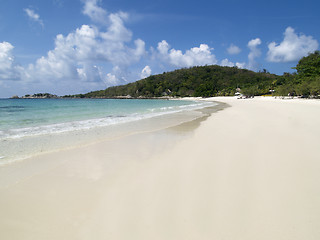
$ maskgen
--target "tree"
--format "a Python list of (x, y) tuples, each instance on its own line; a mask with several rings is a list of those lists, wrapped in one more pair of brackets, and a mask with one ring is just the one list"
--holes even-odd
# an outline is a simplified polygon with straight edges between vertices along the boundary
[(296, 69), (299, 76), (300, 77), (312, 77), (319, 76), (320, 74), (320, 52), (318, 51), (313, 52), (315, 53), (310, 54), (306, 57), (304, 57), (302, 58), (294, 69)]

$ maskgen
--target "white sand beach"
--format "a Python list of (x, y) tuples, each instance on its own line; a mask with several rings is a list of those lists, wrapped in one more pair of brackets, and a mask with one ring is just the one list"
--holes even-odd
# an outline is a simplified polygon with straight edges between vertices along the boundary
[(320, 100), (283, 100), (271, 98), (238, 99), (220, 97), (212, 100), (226, 103), (231, 106), (214, 113), (202, 122), (196, 122), (164, 130), (139, 133), (82, 147), (42, 155), (0, 168), (0, 239), (13, 240), (73, 239), (82, 240), (131, 240), (135, 239), (170, 240), (188, 239), (201, 240), (211, 239), (236, 240), (320, 240)]

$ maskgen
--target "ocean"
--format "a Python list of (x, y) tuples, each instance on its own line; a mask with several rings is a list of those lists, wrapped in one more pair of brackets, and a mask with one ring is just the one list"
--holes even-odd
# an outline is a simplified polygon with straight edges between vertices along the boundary
[[(134, 125), (140, 121), (162, 117), (158, 124), (168, 121), (167, 116), (183, 112), (193, 112), (189, 117), (195, 118), (199, 115), (194, 114), (194, 110), (215, 105), (212, 102), (175, 100), (133, 99), (0, 99), (0, 164), (11, 162), (16, 159), (22, 159), (40, 151), (43, 152), (56, 148), (61, 148), (72, 143), (82, 143), (85, 141), (90, 141), (98, 135), (103, 133), (108, 134), (117, 127), (120, 129), (129, 124)], [(80, 141), (81, 137), (87, 140)], [(183, 119), (178, 120), (183, 122)]]

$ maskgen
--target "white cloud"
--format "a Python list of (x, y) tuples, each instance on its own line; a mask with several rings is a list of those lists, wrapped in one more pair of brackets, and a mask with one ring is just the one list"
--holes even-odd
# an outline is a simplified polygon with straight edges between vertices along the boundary
[(9, 43), (7, 42), (4, 42), (0, 43), (0, 68), (1, 70), (10, 69), (13, 61), (12, 51), (14, 47)]
[(122, 71), (117, 71), (111, 75), (103, 74), (103, 68), (96, 63), (109, 64), (121, 68), (125, 68), (131, 64), (138, 62), (145, 53), (145, 42), (139, 39), (134, 41), (135, 48), (128, 47), (126, 43), (131, 41), (131, 33), (124, 25), (122, 19), (127, 16), (123, 13), (109, 14), (110, 22), (107, 32), (101, 32), (96, 26), (83, 25), (79, 28), (65, 36), (61, 34), (57, 35), (55, 42), (55, 48), (48, 52), (47, 56), (42, 57), (37, 60), (35, 64), (31, 64), (27, 70), (29, 78), (54, 80), (65, 79), (79, 79), (82, 81), (95, 82), (108, 82), (110, 79), (110, 84), (114, 83), (116, 79), (125, 81)]
[(157, 48), (160, 53), (161, 54), (165, 56), (166, 54), (167, 56), (170, 47), (168, 43), (164, 40), (162, 40), (162, 41), (158, 43), (158, 47)]
[(31, 8), (28, 8), (24, 9), (25, 12), (31, 20), (39, 23), (42, 27), (44, 26), (43, 22), (40, 17), (39, 14), (35, 13), (34, 10), (30, 9)]
[(257, 64), (255, 60), (256, 58), (261, 56), (261, 50), (257, 48), (260, 44), (261, 46), (261, 42), (260, 38), (255, 38), (257, 39), (253, 39), (248, 42), (248, 45), (247, 45), (250, 50), (250, 52), (248, 56), (248, 68), (252, 70), (257, 70)]
[(245, 68), (246, 67), (246, 63), (241, 62), (243, 63), (238, 62), (234, 63), (230, 61), (227, 59), (223, 59), (220, 64), (220, 66), (224, 66), (233, 67), (235, 66), (241, 69)]
[(220, 66), (226, 66), (231, 67), (235, 66), (235, 64), (227, 59), (223, 59), (220, 64)]
[(12, 52), (13, 46), (6, 42), (0, 43), (0, 78), (2, 86), (10, 84), (6, 80), (24, 80), (20, 83), (28, 86), (29, 89), (39, 89), (39, 91), (54, 91), (59, 94), (59, 91), (65, 93), (84, 91), (101, 88), (117, 84), (122, 84), (137, 78), (139, 74), (129, 71), (132, 66), (140, 61), (142, 57), (146, 56), (145, 43), (142, 39), (132, 40), (132, 34), (130, 30), (126, 28), (125, 23), (129, 16), (125, 13), (121, 12), (108, 14), (95, 8), (98, 1), (85, 1), (86, 14), (97, 20), (105, 13), (107, 20), (103, 28), (107, 30), (101, 30), (99, 26), (91, 25), (83, 25), (70, 33), (65, 35), (59, 34), (56, 36), (53, 49), (48, 51), (46, 55), (39, 58), (34, 62), (23, 68), (15, 64), (14, 58)]
[(240, 53), (241, 51), (241, 49), (237, 46), (233, 44), (231, 44), (229, 48), (228, 47), (227, 52), (231, 55), (235, 55)]
[(292, 27), (288, 27), (284, 33), (284, 37), (283, 41), (279, 44), (272, 42), (268, 45), (269, 50), (267, 54), (267, 60), (271, 62), (287, 62), (296, 61), (314, 51), (318, 49), (319, 45), (317, 40), (316, 40), (311, 36), (307, 36), (303, 34), (297, 35)]
[(103, 81), (106, 79), (106, 75), (105, 77), (102, 69), (100, 66), (94, 65), (90, 63), (84, 63), (81, 68), (77, 68), (76, 70), (79, 78), (84, 82), (88, 82)]
[(0, 80), (18, 80), (20, 77), (20, 71), (23, 69), (15, 63), (14, 57), (12, 51), (14, 48), (10, 43), (6, 42), (2, 42), (1, 44), (0, 42)]
[(111, 85), (114, 85), (120, 80), (116, 77), (117, 76), (111, 73), (108, 73), (106, 77), (106, 82), (110, 85), (111, 82)]
[(259, 38), (255, 38), (257, 39), (253, 39), (248, 42), (248, 46), (250, 50), (252, 50), (256, 48), (257, 46), (261, 44), (261, 39)]
[(85, 15), (89, 16), (92, 21), (100, 23), (106, 23), (106, 19), (107, 13), (104, 9), (98, 6), (98, 2), (101, 2), (98, 0), (82, 0), (83, 4), (84, 2), (84, 7), (82, 13)]
[(246, 63), (241, 62), (243, 63), (238, 62), (234, 65), (237, 67), (241, 69), (247, 68), (246, 67)]
[(113, 13), (108, 16), (109, 20), (111, 24), (109, 25), (108, 30), (106, 33), (101, 34), (104, 39), (115, 41), (119, 41), (126, 42), (131, 40), (132, 35), (131, 31), (127, 29), (124, 25), (124, 21), (128, 19), (128, 15), (126, 13), (120, 12), (118, 13)]
[(145, 66), (141, 72), (141, 76), (140, 74), (141, 79), (143, 79), (150, 76), (152, 72), (151, 68), (149, 67), (151, 66), (146, 65), (148, 66)]
[(171, 50), (169, 45), (164, 39), (163, 41), (158, 43), (158, 47), (157, 47), (159, 54), (159, 58), (163, 61), (177, 67), (183, 67), (200, 66), (208, 64), (216, 64), (217, 62), (215, 55), (211, 53), (212, 48), (211, 48), (206, 44), (202, 44), (201, 43), (199, 47), (194, 47), (188, 50), (184, 53), (180, 50), (172, 49)]

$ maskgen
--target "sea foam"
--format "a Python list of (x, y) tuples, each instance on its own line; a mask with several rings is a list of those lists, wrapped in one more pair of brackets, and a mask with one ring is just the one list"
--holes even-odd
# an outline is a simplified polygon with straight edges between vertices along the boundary
[[(144, 109), (137, 109), (136, 111), (128, 109), (113, 111), (116, 114), (107, 114), (111, 112), (112, 107), (109, 107), (106, 116), (94, 118), (94, 114), (90, 114), (89, 119), (79, 120), (72, 120), (73, 116), (69, 119), (66, 117), (63, 122), (51, 123), (47, 124), (39, 123), (34, 124), (37, 120), (35, 118), (33, 125), (22, 127), (17, 126), (13, 128), (5, 129), (0, 130), (0, 139), (16, 139), (25, 137), (42, 135), (47, 134), (57, 134), (72, 131), (76, 131), (108, 126), (118, 124), (126, 123), (140, 120), (188, 110), (193, 110), (198, 108), (202, 108), (215, 105), (215, 103), (202, 101), (185, 103), (185, 101), (162, 101), (158, 106), (155, 101), (151, 99), (150, 103), (141, 102), (146, 105)], [(62, 107), (60, 112), (57, 111), (56, 115), (69, 114), (68, 112), (63, 112), (65, 111)], [(168, 102), (176, 105), (168, 106), (161, 106), (161, 105)], [(28, 121), (32, 122), (31, 116), (24, 120), (24, 123)], [(81, 107), (78, 111), (73, 110), (75, 115), (82, 111)], [(49, 122), (53, 119), (48, 119), (40, 122)], [(149, 105), (156, 106), (149, 108)], [(44, 115), (48, 110), (43, 112)], [(45, 115), (41, 117), (45, 119)], [(127, 103), (132, 104), (132, 101)], [(51, 111), (54, 111), (53, 106)], [(64, 108), (70, 107), (68, 105)]]

